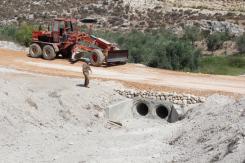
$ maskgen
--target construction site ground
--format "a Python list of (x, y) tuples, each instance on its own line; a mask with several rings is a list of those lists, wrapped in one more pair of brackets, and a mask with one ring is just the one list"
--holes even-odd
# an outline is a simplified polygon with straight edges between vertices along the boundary
[[(194, 163), (199, 162), (224, 162), (245, 163), (245, 77), (239, 76), (218, 76), (177, 72), (149, 68), (142, 65), (129, 64), (110, 67), (92, 67), (93, 73), (90, 88), (83, 87), (83, 79), (81, 71), (81, 61), (72, 66), (67, 60), (59, 59), (51, 61), (26, 57), (26, 52), (0, 49), (0, 162), (21, 162), (30, 163), (35, 162), (56, 163), (66, 163), (70, 162), (79, 163), (168, 163), (173, 162), (179, 163), (188, 162)], [(169, 123), (163, 119), (152, 119), (141, 117), (122, 120), (120, 125), (110, 123), (105, 116), (105, 109), (111, 105), (126, 99), (113, 90), (116, 89), (127, 89), (127, 86), (144, 90), (150, 90), (200, 94), (208, 96), (205, 102), (189, 108), (183, 120), (173, 123)], [(241, 98), (235, 98), (231, 96), (210, 95), (217, 92), (232, 95)]]
[[(196, 95), (202, 95), (207, 96), (216, 93), (227, 95), (239, 96), (245, 93), (245, 76), (222, 76), (203, 74), (183, 72), (178, 72), (166, 70), (151, 68), (145, 66), (140, 64), (125, 64), (127, 65), (114, 66), (92, 67), (93, 73), (91, 77), (96, 79), (109, 80), (119, 81), (129, 87), (140, 89), (158, 91), (164, 91), (182, 93), (188, 93)], [(81, 66), (82, 62), (78, 62), (72, 66), (68, 60), (62, 59), (58, 59), (50, 61), (45, 60), (41, 58), (31, 58), (27, 56), (27, 52), (23, 51), (16, 51), (4, 49), (0, 49), (0, 66), (11, 68), (24, 71), (59, 76), (82, 78), (81, 70)]]

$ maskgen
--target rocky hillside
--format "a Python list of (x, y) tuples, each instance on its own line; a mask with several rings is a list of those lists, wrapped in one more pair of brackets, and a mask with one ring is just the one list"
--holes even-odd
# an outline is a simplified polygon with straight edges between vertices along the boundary
[(19, 23), (25, 21), (34, 22), (41, 22), (56, 17), (78, 17), (76, 18), (93, 17), (98, 18), (99, 22), (97, 27), (104, 28), (108, 28), (114, 30), (126, 30), (136, 28), (136, 29), (145, 30), (151, 28), (155, 28), (166, 27), (179, 32), (184, 25), (198, 25), (205, 30), (214, 31), (223, 31), (227, 29), (236, 34), (242, 33), (244, 31), (245, 21), (245, 1), (241, 0), (232, 0), (228, 1), (220, 0), (200, 0), (196, 1), (192, 0), (21, 0), (23, 1), (15, 0), (3, 0), (0, 5), (0, 24)]

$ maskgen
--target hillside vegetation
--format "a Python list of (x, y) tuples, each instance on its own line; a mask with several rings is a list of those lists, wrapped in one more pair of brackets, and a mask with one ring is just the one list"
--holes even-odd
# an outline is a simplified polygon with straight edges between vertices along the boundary
[(245, 74), (245, 57), (244, 55), (240, 55), (238, 56), (211, 56), (202, 58), (200, 62), (200, 67), (199, 72), (210, 74), (214, 74), (231, 75), (238, 75)]
[[(97, 32), (97, 35), (114, 42), (118, 43), (122, 49), (128, 49), (129, 51), (130, 62), (135, 63), (141, 63), (151, 67), (155, 67), (174, 70), (197, 72), (212, 74), (233, 75), (239, 75), (245, 73), (245, 57), (243, 54), (245, 51), (245, 34), (238, 37), (233, 37), (227, 32), (217, 32), (210, 34), (203, 32), (197, 27), (188, 27), (184, 30), (184, 34), (181, 36), (177, 36), (172, 32), (168, 30), (158, 30), (142, 33), (144, 32), (133, 31), (129, 33), (125, 34), (121, 33), (103, 32)], [(234, 55), (225, 54), (222, 56), (204, 56), (202, 50), (197, 48), (194, 43), (199, 40), (205, 40), (209, 51), (213, 52), (222, 48), (225, 41), (229, 41), (228, 40), (236, 42), (237, 48), (239, 53)]]
[[(183, 34), (180, 36), (175, 34), (169, 30), (164, 29), (152, 30), (146, 32), (142, 32), (134, 30), (127, 33), (95, 31), (95, 35), (103, 38), (111, 42), (117, 43), (121, 49), (129, 49), (129, 61), (132, 63), (141, 63), (151, 67), (159, 68), (182, 71), (199, 72), (215, 74), (222, 74), (237, 75), (245, 73), (245, 60), (243, 55), (233, 56), (214, 57), (216, 56), (203, 57), (202, 51), (195, 46), (195, 41), (206, 39), (208, 50), (213, 51), (222, 47), (225, 40), (236, 40), (238, 49), (242, 53), (244, 52), (245, 42), (245, 34), (242, 35), (236, 38), (232, 37), (226, 32), (216, 32), (212, 34), (203, 33), (198, 27), (186, 27)], [(31, 36), (32, 30), (36, 28), (31, 25), (23, 24), (18, 27), (14, 26), (7, 26), (0, 28), (0, 40), (8, 40), (17, 42), (22, 45), (29, 46), (31, 42)]]
[(95, 27), (102, 29), (108, 29), (114, 31), (126, 31), (134, 29), (141, 30), (154, 29), (164, 27), (175, 30), (180, 28), (187, 24), (197, 24), (202, 28), (206, 30), (216, 30), (221, 31), (225, 28), (229, 28), (229, 30), (237, 34), (241, 31), (244, 31), (245, 3), (243, 0), (232, 0), (228, 1), (220, 0), (195, 0), (197, 1), (191, 0), (44, 0), (4, 0), (0, 5), (0, 25), (18, 24), (18, 25), (24, 22), (35, 23), (44, 23), (56, 17), (70, 17), (81, 18), (90, 17), (99, 19)]

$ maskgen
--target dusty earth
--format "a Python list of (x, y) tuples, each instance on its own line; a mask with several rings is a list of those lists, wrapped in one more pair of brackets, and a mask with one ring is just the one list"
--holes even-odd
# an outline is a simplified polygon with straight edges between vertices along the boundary
[[(81, 79), (80, 64), (70, 65), (67, 61), (58, 59), (50, 62), (39, 59), (28, 58), (23, 51), (14, 51), (0, 49), (0, 56), (0, 143), (0, 162), (47, 162), (104, 163), (121, 163), (130, 162), (135, 163), (192, 162), (232, 162), (241, 163), (245, 162), (245, 77), (218, 76), (181, 73), (148, 68), (141, 65), (125, 65), (116, 67), (98, 68), (93, 68), (93, 78), (90, 89), (82, 87), (83, 80)], [(176, 123), (170, 124), (163, 120), (155, 120), (142, 118), (126, 119), (122, 122), (122, 127), (110, 124), (105, 117), (105, 110), (108, 105), (126, 99), (116, 93), (113, 89), (122, 89), (126, 86), (163, 90), (176, 90), (181, 88), (181, 92), (190, 91), (194, 93), (199, 92), (209, 95), (215, 92), (228, 93), (241, 96), (239, 98), (217, 95), (209, 96), (206, 102), (191, 108), (186, 114), (184, 119)]]
[[(128, 86), (135, 87), (139, 89), (145, 89), (161, 91), (173, 91), (181, 93), (182, 92), (189, 93), (197, 95), (211, 95), (215, 93), (238, 96), (244, 94), (245, 94), (245, 76), (222, 76), (181, 72), (177, 72), (146, 67), (142, 65), (132, 64), (126, 64), (126, 65), (106, 67), (92, 67), (93, 72), (92, 77), (93, 78), (108, 80), (120, 81)], [(4, 49), (0, 49), (0, 66), (31, 72), (60, 76), (66, 76), (70, 77), (81, 78), (81, 61), (73, 65), (66, 60), (62, 59), (58, 59), (51, 61), (46, 61), (41, 58), (37, 59), (29, 58), (26, 51), (16, 51)]]
[(113, 91), (114, 88), (123, 88), (123, 86), (112, 81), (103, 82), (97, 80), (93, 80), (89, 89), (81, 86), (82, 80), (74, 78), (62, 77), (56, 77), (27, 73), (5, 68), (0, 68), (0, 86), (1, 90), (0, 95), (0, 157), (2, 162), (74, 162), (83, 163), (87, 162), (91, 163), (110, 162), (120, 163), (127, 162), (140, 162), (144, 163), (154, 162), (158, 163), (169, 162), (237, 162), (244, 163), (245, 159), (245, 98), (236, 101), (228, 97), (215, 95), (208, 98), (207, 102), (192, 109), (188, 112), (185, 119), (174, 124), (170, 124), (165, 121), (139, 118), (135, 119), (124, 119), (122, 127), (110, 125), (104, 116), (105, 107), (113, 103), (125, 99)]

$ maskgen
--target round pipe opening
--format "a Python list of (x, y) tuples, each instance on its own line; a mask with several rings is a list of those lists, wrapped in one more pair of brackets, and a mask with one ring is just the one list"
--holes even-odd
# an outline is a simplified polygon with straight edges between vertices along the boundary
[(156, 110), (156, 114), (162, 119), (164, 119), (168, 116), (169, 112), (167, 108), (165, 106), (161, 105), (159, 106), (158, 106)]
[(136, 105), (136, 109), (138, 113), (142, 116), (146, 116), (148, 114), (149, 110), (148, 106), (144, 103), (139, 103)]

